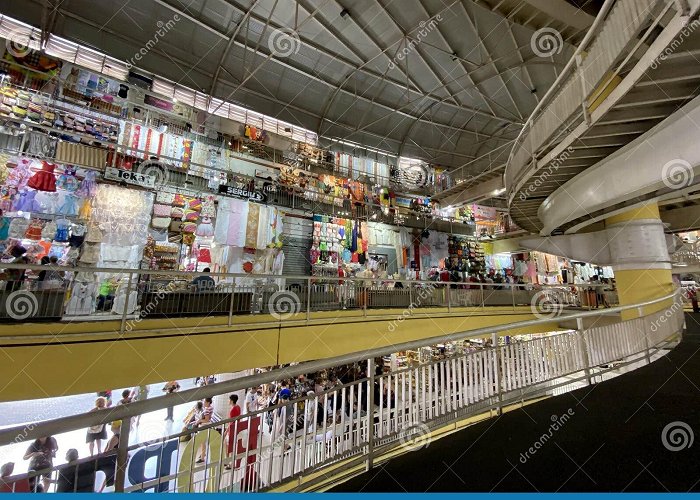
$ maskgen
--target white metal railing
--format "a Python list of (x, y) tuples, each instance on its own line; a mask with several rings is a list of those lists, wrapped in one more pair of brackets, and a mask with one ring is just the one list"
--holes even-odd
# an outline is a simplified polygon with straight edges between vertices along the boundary
[[(594, 22), (572, 57), (548, 91), (535, 108), (513, 144), (504, 175), (505, 185), (510, 193), (524, 177), (537, 151), (578, 112), (587, 117), (588, 98), (600, 84), (612, 81), (613, 76), (622, 69), (614, 65), (625, 52), (640, 30), (654, 13), (654, 7), (662, 3), (661, 0), (606, 0)], [(676, 3), (671, 0), (662, 0), (670, 5)]]
[[(383, 347), (332, 359), (313, 361), (265, 373), (81, 415), (0, 431), (0, 446), (52, 435), (60, 439), (63, 432), (121, 419), (121, 438), (117, 451), (41, 471), (20, 474), (4, 480), (15, 491), (38, 486), (40, 476), (50, 474), (56, 480), (67, 475), (75, 480), (62, 482), (63, 486), (94, 485), (97, 472), (104, 473), (108, 483), (114, 482), (116, 491), (161, 491), (184, 492), (264, 490), (331, 465), (342, 469), (365, 462), (371, 468), (374, 458), (399, 447), (419, 447), (431, 430), (474, 414), (500, 409), (505, 405), (563, 390), (575, 383), (591, 383), (592, 376), (606, 372), (605, 364), (649, 362), (653, 351), (661, 349), (683, 330), (683, 305), (675, 294), (643, 303), (614, 308), (612, 312), (636, 309), (640, 317), (608, 325), (585, 328), (582, 320), (602, 313), (586, 312), (566, 316), (577, 320), (578, 329), (518, 343), (498, 343), (497, 332), (553, 321), (549, 318), (520, 322), (396, 345), (391, 350), (403, 350), (473, 336), (491, 335), (491, 347), (459, 352), (455, 356), (387, 373), (374, 370), (376, 356), (392, 352)], [(131, 417), (178, 404), (275, 381), (363, 359), (367, 360), (367, 370), (359, 379), (316, 394), (310, 394), (231, 419), (227, 419), (149, 441), (129, 444)], [(642, 315), (642, 307), (667, 302), (660, 311)]]
[[(311, 312), (341, 310), (363, 311), (383, 309), (445, 308), (470, 307), (485, 309), (497, 306), (515, 309), (520, 305), (548, 309), (608, 307), (617, 303), (617, 294), (610, 285), (548, 285), (479, 283), (361, 278), (317, 277), (287, 275), (263, 275), (146, 270), (79, 266), (0, 264), (5, 273), (0, 275), (0, 322), (121, 319), (121, 333), (133, 329), (132, 320), (166, 317), (172, 318), (203, 315), (228, 317), (230, 325), (234, 316), (253, 314), (271, 314), (271, 321), (292, 320), (309, 320)], [(105, 296), (99, 293), (100, 284), (109, 278), (117, 284)], [(47, 271), (52, 278), (42, 281), (39, 274)], [(207, 281), (199, 281), (197, 277), (207, 277)]]

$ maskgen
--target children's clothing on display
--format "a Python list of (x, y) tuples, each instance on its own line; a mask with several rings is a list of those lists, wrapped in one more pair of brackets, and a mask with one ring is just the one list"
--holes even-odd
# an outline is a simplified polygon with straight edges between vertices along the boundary
[(15, 187), (18, 191), (26, 188), (28, 182), (32, 175), (31, 167), (32, 163), (31, 159), (23, 157), (19, 157), (17, 161), (17, 166), (9, 172), (5, 184), (8, 186)]
[(210, 217), (204, 216), (202, 220), (198, 226), (195, 235), (201, 237), (209, 237), (214, 236), (214, 229)]
[(31, 177), (26, 185), (39, 191), (54, 192), (56, 191), (56, 179), (54, 172), (56, 165), (42, 160), (42, 169)]
[(9, 237), (10, 219), (7, 217), (0, 217), (0, 241), (4, 241), (8, 239)]
[(96, 172), (91, 170), (87, 170), (80, 186), (76, 192), (77, 195), (82, 197), (91, 198), (95, 196), (97, 190), (96, 177)]
[(76, 195), (69, 193), (65, 193), (62, 197), (62, 202), (57, 209), (57, 213), (61, 215), (72, 216), (77, 216), (79, 210), (78, 203), (79, 199)]
[(59, 175), (56, 184), (56, 188), (70, 192), (74, 192), (80, 187), (80, 182), (75, 175), (76, 169), (72, 167), (68, 166), (65, 169), (63, 174)]
[(67, 242), (69, 239), (69, 231), (71, 224), (70, 220), (64, 219), (60, 219), (56, 221), (56, 232), (54, 240), (60, 242)]
[(37, 192), (35, 196), (32, 211), (45, 214), (56, 214), (58, 211), (59, 194), (54, 192)]
[(94, 296), (96, 289), (96, 284), (89, 282), (76, 281), (73, 287), (70, 299), (66, 307), (66, 315), (91, 315), (94, 311)]
[(19, 211), (28, 212), (32, 212), (34, 207), (34, 202), (37, 191), (31, 190), (23, 190), (15, 195), (12, 207), (12, 211), (19, 212)]
[(40, 221), (34, 219), (29, 225), (25, 233), (24, 238), (31, 240), (37, 240), (35, 241), (41, 240), (43, 225)]

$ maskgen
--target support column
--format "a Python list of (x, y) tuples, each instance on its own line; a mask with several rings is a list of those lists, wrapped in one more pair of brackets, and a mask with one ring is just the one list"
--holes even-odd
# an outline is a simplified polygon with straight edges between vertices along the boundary
[[(606, 231), (617, 231), (618, 238), (610, 238), (610, 252), (614, 262), (613, 267), (620, 305), (626, 305), (650, 300), (669, 294), (673, 291), (673, 286), (670, 259), (657, 204), (652, 203), (635, 208), (621, 214), (610, 217), (605, 221)], [(669, 306), (670, 304), (661, 303), (645, 307), (642, 314), (649, 314)], [(622, 312), (622, 320), (637, 317), (638, 311), (635, 309)], [(651, 229), (649, 223), (656, 223), (656, 230)]]

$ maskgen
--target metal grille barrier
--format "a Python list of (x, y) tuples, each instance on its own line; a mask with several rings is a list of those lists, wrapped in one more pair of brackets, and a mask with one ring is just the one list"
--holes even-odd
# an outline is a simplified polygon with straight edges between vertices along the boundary
[[(12, 491), (37, 486), (41, 475), (49, 475), (55, 480), (72, 473), (73, 481), (62, 482), (76, 489), (91, 486), (104, 475), (107, 485), (114, 484), (116, 491), (202, 492), (211, 491), (241, 492), (261, 491), (327, 468), (336, 471), (364, 462), (369, 468), (381, 454), (394, 449), (408, 451), (425, 446), (432, 430), (449, 423), (535, 397), (558, 394), (591, 382), (593, 374), (610, 372), (609, 363), (628, 364), (651, 360), (651, 352), (669, 347), (683, 330), (683, 309), (678, 293), (636, 305), (612, 308), (609, 312), (637, 309), (639, 318), (585, 329), (583, 319), (605, 313), (589, 310), (564, 317), (576, 320), (579, 328), (526, 341), (496, 345), (498, 331), (551, 322), (551, 318), (525, 321), (393, 346), (392, 352), (471, 337), (491, 336), (492, 347), (465, 350), (447, 358), (382, 374), (375, 371), (375, 357), (391, 352), (384, 348), (329, 359), (314, 361), (163, 397), (61, 419), (0, 431), (0, 445), (27, 441), (40, 436), (55, 435), (120, 418), (122, 423), (120, 445), (116, 452), (6, 479)], [(179, 403), (188, 402), (359, 360), (367, 360), (369, 376), (319, 393), (280, 403), (248, 414), (127, 446), (132, 417)], [(659, 311), (643, 315), (641, 307), (664, 303)]]
[[(447, 308), (449, 312), (458, 307), (477, 307), (483, 309), (498, 306), (516, 310), (520, 305), (548, 311), (566, 308), (583, 308), (604, 307), (616, 303), (616, 294), (607, 290), (609, 285), (524, 285), (377, 279), (217, 273), (194, 273), (127, 269), (0, 264), (6, 271), (22, 271), (23, 280), (0, 280), (0, 322), (56, 320), (73, 321), (116, 319), (122, 322), (120, 332), (129, 331), (144, 319), (165, 317), (228, 316), (230, 323), (235, 315), (254, 314), (272, 314), (271, 321), (290, 320), (308, 320), (312, 312), (352, 309), (356, 310), (397, 309), (409, 310), (433, 307)], [(111, 294), (99, 295), (98, 283), (110, 276), (119, 284)], [(29, 278), (48, 269), (58, 278), (49, 283)], [(198, 276), (210, 277), (211, 281), (195, 281)], [(603, 294), (610, 295), (610, 300), (603, 300)]]

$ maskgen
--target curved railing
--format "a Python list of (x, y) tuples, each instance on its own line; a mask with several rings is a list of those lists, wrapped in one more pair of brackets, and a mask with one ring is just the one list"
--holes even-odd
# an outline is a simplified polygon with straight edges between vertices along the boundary
[(662, 3), (675, 3), (669, 0), (606, 0), (594, 22), (573, 56), (528, 119), (514, 143), (507, 163), (504, 181), (511, 200), (532, 166), (533, 158), (537, 159), (537, 154), (559, 131), (572, 129), (576, 124), (588, 119), (589, 98), (604, 89), (620, 70), (619, 60), (629, 49), (629, 45), (654, 12), (654, 7)]
[[(391, 451), (416, 449), (436, 428), (528, 399), (574, 389), (609, 376), (612, 364), (636, 366), (672, 344), (683, 329), (683, 307), (677, 291), (667, 296), (636, 304), (557, 317), (555, 312), (543, 318), (474, 330), (345, 355), (335, 358), (308, 362), (161, 397), (74, 416), (0, 430), (0, 446), (26, 447), (29, 441), (42, 436), (55, 436), (60, 442), (62, 433), (118, 420), (122, 421), (119, 447), (105, 454), (40, 471), (4, 478), (4, 487), (12, 492), (39, 484), (38, 477), (51, 474), (65, 488), (86, 485), (91, 490), (98, 470), (114, 483), (116, 491), (263, 491), (319, 470), (338, 475), (362, 465), (372, 467), (374, 460)], [(343, 365), (365, 361), (368, 369), (356, 380), (334, 386), (318, 394), (311, 394), (232, 418), (156, 438), (128, 439), (140, 430), (132, 424), (132, 417), (177, 405)], [(468, 338), (490, 337), (491, 345), (438, 360), (387, 373), (376, 372), (374, 364), (377, 356)], [(578, 328), (517, 343), (499, 341), (498, 333), (551, 322), (555, 320), (576, 320)], [(636, 310), (640, 317), (602, 326), (586, 327), (585, 319), (612, 313)], [(234, 450), (231, 455), (220, 432), (233, 436)], [(204, 461), (196, 461), (197, 450), (204, 450)], [(658, 310), (644, 314), (644, 307)]]

